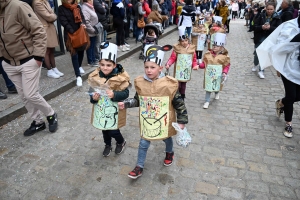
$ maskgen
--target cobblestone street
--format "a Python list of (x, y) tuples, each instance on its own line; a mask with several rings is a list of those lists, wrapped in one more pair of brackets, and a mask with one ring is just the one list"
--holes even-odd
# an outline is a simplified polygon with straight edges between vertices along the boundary
[[(294, 105), (294, 114), (293, 119), (294, 137), (290, 139), (283, 136), (284, 118), (278, 119), (275, 114), (275, 100), (283, 97), (284, 93), (282, 81), (276, 76), (276, 72), (272, 67), (265, 70), (266, 79), (260, 79), (251, 69), (253, 65), (253, 33), (248, 33), (244, 20), (231, 21), (226, 47), (231, 58), (231, 67), (227, 81), (219, 100), (213, 100), (208, 109), (202, 109), (205, 93), (203, 89), (203, 70), (193, 71), (192, 80), (187, 83), (186, 104), (189, 116), (188, 131), (192, 137), (192, 142), (188, 148), (179, 147), (174, 141), (175, 162), (169, 167), (163, 166), (165, 144), (161, 141), (152, 142), (148, 152), (143, 175), (136, 180), (128, 179), (127, 174), (135, 167), (140, 136), (138, 118), (138, 108), (127, 109), (127, 125), (120, 130), (127, 141), (126, 150), (119, 156), (113, 152), (106, 158), (102, 156), (104, 145), (101, 131), (93, 128), (90, 122), (92, 105), (89, 101), (87, 80), (81, 89), (75, 87), (49, 101), (50, 104), (58, 114), (60, 128), (52, 135), (47, 129), (30, 137), (24, 137), (23, 132), (30, 126), (31, 120), (25, 114), (0, 128), (0, 200), (53, 200), (64, 199), (93, 200), (97, 199), (106, 200), (165, 200), (169, 199), (184, 200), (230, 200), (234, 199), (261, 200), (281, 200), (300, 199), (300, 104)], [(134, 78), (143, 73), (143, 61), (138, 59), (138, 52), (120, 62), (129, 74), (133, 83)], [(159, 41), (160, 45), (175, 44), (179, 37), (176, 31)], [(130, 97), (134, 97), (135, 91), (133, 86), (130, 90)], [(165, 54), (165, 64), (171, 52)]]

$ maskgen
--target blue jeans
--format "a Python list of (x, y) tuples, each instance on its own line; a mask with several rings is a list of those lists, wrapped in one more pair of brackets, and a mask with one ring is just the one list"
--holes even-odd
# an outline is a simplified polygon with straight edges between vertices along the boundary
[[(137, 166), (144, 168), (145, 158), (146, 160), (147, 151), (149, 147), (151, 142), (147, 140), (141, 138), (140, 141), (139, 145), (138, 154)], [(166, 139), (162, 141), (164, 141), (166, 145), (166, 147), (165, 151), (169, 153), (173, 152), (173, 142), (172, 137), (170, 137)]]
[(102, 42), (106, 42), (107, 35), (107, 31), (105, 30), (103, 30)]
[[(211, 92), (206, 91), (205, 100), (205, 102), (210, 102), (210, 100)], [(215, 95), (219, 94), (217, 93), (219, 92), (215, 92)]]
[(84, 55), (84, 51), (77, 51), (76, 54), (72, 55), (71, 54), (71, 58), (74, 70), (76, 77), (82, 76), (80, 74), (79, 68), (81, 67)]
[(190, 38), (192, 27), (186, 27), (186, 33), (187, 33), (189, 38)]
[(138, 40), (138, 38), (141, 33), (142, 29), (137, 27), (137, 21), (134, 21), (134, 24), (133, 24), (135, 32), (133, 33), (135, 33), (136, 43)]
[(15, 87), (15, 86), (11, 80), (9, 78), (4, 70), (2, 66), (2, 61), (4, 60), (0, 58), (0, 72), (2, 75), (5, 81), (7, 88), (10, 89), (14, 87)]
[(90, 37), (90, 46), (86, 51), (88, 64), (94, 64), (92, 63), (96, 62), (95, 54), (95, 50), (96, 40), (97, 36), (93, 36), (95, 37)]

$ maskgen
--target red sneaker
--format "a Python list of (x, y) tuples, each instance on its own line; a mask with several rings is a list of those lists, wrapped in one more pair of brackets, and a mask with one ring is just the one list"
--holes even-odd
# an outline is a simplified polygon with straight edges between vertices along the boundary
[(142, 176), (143, 168), (142, 168), (138, 166), (136, 166), (128, 175), (129, 178), (136, 179), (141, 176)]
[(166, 152), (166, 156), (164, 162), (164, 166), (168, 166), (172, 165), (174, 156), (174, 152), (170, 153)]

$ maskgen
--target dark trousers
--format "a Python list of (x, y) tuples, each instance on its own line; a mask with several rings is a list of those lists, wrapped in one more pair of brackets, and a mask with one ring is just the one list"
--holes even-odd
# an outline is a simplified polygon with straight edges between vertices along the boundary
[(238, 14), (237, 11), (232, 11), (232, 18), (235, 18), (233, 19), (237, 18)]
[(119, 45), (124, 45), (125, 43), (124, 25), (124, 21), (123, 20), (118, 18), (114, 18), (113, 21), (114, 25), (116, 28), (117, 39), (116, 43)]
[(84, 50), (82, 51), (77, 51), (76, 54), (72, 55), (71, 54), (71, 58), (74, 70), (76, 77), (81, 76), (80, 73), (79, 68), (81, 67), (84, 55)]
[(181, 94), (185, 94), (186, 86), (186, 82), (178, 82), (179, 84), (179, 93)]
[(225, 23), (225, 24), (227, 28), (228, 34), (230, 30), (229, 29), (230, 19), (227, 19)]
[(2, 63), (3, 59), (0, 59), (0, 72), (2, 75), (5, 81), (6, 85), (8, 89), (12, 88), (16, 87), (15, 86), (12, 81), (11, 81), (7, 75), (7, 74), (4, 70), (2, 66)]
[(102, 130), (104, 142), (105, 144), (111, 146), (111, 139), (114, 138), (116, 140), (117, 144), (122, 144), (124, 141), (124, 139), (119, 129), (115, 130)]
[(93, 36), (95, 37), (90, 37), (90, 46), (86, 51), (88, 64), (92, 64), (96, 62), (95, 50), (96, 42), (98, 36)]
[(202, 59), (202, 51), (196, 51), (197, 60), (198, 59)]
[(282, 98), (282, 104), (284, 105), (284, 109), (285, 121), (287, 122), (291, 122), (292, 120), (293, 110), (293, 106), (294, 102), (300, 101), (300, 85), (298, 85), (288, 80), (282, 75), (281, 75), (285, 90), (285, 96), (286, 97)]

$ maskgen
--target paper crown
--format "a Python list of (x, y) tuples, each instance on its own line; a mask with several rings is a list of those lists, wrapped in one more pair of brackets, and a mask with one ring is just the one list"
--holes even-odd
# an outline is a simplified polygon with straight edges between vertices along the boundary
[(199, 26), (200, 25), (202, 24), (203, 26), (204, 22), (204, 19), (200, 19), (198, 22)]
[(103, 42), (102, 44), (101, 42), (100, 49), (101, 49), (100, 56), (100, 60), (105, 59), (106, 59), (110, 60), (116, 63), (117, 55), (117, 45), (114, 44), (109, 42)]
[(198, 6), (195, 12), (197, 16), (198, 15), (201, 14), (200, 8)]
[(213, 45), (220, 46), (224, 46), (226, 42), (226, 34), (222, 33), (214, 33), (216, 34), (212, 34), (214, 35), (213, 44)]
[(213, 16), (213, 17), (215, 23), (220, 22), (222, 25), (222, 17), (218, 16)]
[(172, 46), (170, 45), (158, 46), (160, 45), (155, 45), (149, 44), (151, 45), (146, 45), (144, 49), (144, 62), (151, 61), (156, 63), (157, 65), (162, 66), (162, 60), (163, 62), (165, 52), (168, 51), (172, 49)]
[(179, 26), (178, 28), (179, 40), (181, 40), (188, 39), (188, 34), (186, 32), (186, 27), (184, 26)]

